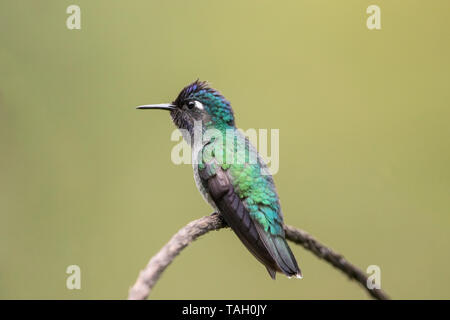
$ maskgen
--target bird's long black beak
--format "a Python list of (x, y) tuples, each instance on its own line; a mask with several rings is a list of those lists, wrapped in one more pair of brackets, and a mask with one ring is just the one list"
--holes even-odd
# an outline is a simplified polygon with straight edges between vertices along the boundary
[(170, 111), (175, 109), (175, 106), (172, 104), (155, 104), (151, 105), (145, 105), (139, 106), (135, 109), (153, 109), (168, 110)]

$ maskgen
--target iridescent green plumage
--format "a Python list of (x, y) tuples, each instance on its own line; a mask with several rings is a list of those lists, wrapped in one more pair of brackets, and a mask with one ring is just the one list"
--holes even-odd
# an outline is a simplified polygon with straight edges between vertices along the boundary
[[(222, 169), (228, 172), (231, 178), (231, 182), (237, 195), (241, 198), (250, 215), (263, 226), (265, 231), (275, 235), (281, 235), (283, 231), (282, 228), (282, 222), (281, 211), (272, 176), (267, 172), (267, 168), (249, 141), (235, 127), (225, 127), (220, 129), (223, 139), (222, 141), (214, 142), (204, 149), (202, 161), (200, 161), (200, 170), (204, 166), (203, 162), (208, 161), (213, 155), (221, 166)], [(214, 146), (214, 150), (209, 150)], [(231, 158), (231, 162), (226, 160)]]

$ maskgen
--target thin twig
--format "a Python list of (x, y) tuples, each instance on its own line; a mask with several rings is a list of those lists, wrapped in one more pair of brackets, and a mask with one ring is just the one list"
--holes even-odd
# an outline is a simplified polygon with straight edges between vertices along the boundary
[[(215, 213), (191, 222), (177, 232), (149, 262), (144, 270), (141, 271), (136, 282), (129, 291), (128, 299), (133, 300), (141, 300), (146, 299), (163, 272), (167, 267), (182, 250), (197, 238), (211, 231), (227, 227), (227, 225), (219, 214)], [(323, 259), (361, 284), (373, 298), (383, 300), (390, 298), (380, 289), (369, 289), (367, 286), (367, 276), (362, 270), (350, 263), (340, 255), (319, 242), (306, 232), (302, 230), (289, 226), (285, 226), (286, 238), (291, 241), (302, 246), (314, 254), (321, 259)]]
[(360, 269), (346, 260), (343, 256), (335, 252), (321, 243), (306, 232), (294, 227), (285, 225), (284, 227), (287, 239), (302, 246), (317, 256), (318, 258), (323, 259), (350, 277), (350, 279), (355, 280), (361, 284), (363, 288), (367, 290), (372, 297), (379, 300), (385, 300), (389, 299), (388, 295), (380, 289), (369, 289), (367, 285), (368, 276)]

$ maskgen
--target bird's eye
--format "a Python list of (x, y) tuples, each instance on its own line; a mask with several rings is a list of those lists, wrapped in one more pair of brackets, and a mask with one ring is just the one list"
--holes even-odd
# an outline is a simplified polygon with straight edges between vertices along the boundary
[(195, 102), (194, 101), (190, 101), (187, 103), (187, 107), (190, 109), (191, 109), (195, 106)]

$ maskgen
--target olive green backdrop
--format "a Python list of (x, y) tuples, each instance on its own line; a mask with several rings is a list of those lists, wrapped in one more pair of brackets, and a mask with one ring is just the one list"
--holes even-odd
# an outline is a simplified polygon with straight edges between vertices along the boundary
[[(130, 1), (25, 1), (1, 0), (0, 11), (0, 298), (123, 299), (150, 257), (185, 223), (212, 212), (196, 190), (190, 165), (174, 165), (169, 158), (174, 143), (169, 139), (174, 127), (167, 113), (136, 111), (135, 105), (171, 101), (183, 86), (197, 78), (208, 80), (232, 102), (239, 128), (280, 128), (280, 171), (274, 176), (280, 196), (286, 222), (308, 231), (364, 269), (371, 264), (380, 266), (382, 287), (394, 298), (450, 298), (450, 191), (449, 147), (450, 1)], [(290, 280), (280, 275), (275, 282), (228, 229), (209, 234), (185, 250), (166, 271), (152, 293), (152, 298), (253, 299), (368, 298), (358, 285), (299, 246), (292, 245), (304, 274), (304, 280)], [(81, 266), (82, 290), (66, 290), (66, 267), (73, 264)], [(382, 30), (369, 31), (366, 26), (366, 8), (372, 4), (380, 5)], [(81, 6), (81, 30), (66, 29), (66, 9), (71, 3)]]

